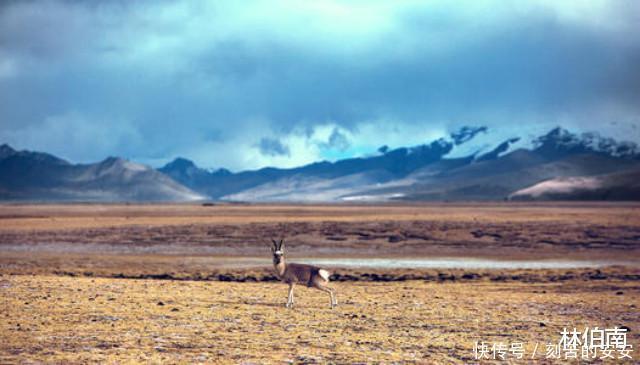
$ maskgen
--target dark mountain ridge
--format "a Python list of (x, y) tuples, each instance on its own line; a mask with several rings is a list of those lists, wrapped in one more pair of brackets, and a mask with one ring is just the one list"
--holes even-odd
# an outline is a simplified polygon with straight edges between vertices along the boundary
[[(7, 145), (0, 146), (0, 199), (6, 200), (185, 201), (200, 199), (255, 201), (370, 201), (393, 200), (499, 200), (511, 198), (515, 193), (549, 180), (607, 175), (598, 181), (604, 181), (611, 197), (636, 199), (636, 185), (629, 183), (630, 178), (640, 166), (640, 150), (636, 144), (602, 137), (595, 133), (574, 134), (558, 127), (524, 145), (522, 137), (515, 136), (496, 142), (492, 148), (476, 148), (473, 140), (489, 134), (487, 127), (465, 127), (451, 135), (422, 145), (392, 149), (385, 146), (374, 156), (345, 159), (333, 162), (322, 161), (295, 168), (284, 169), (268, 167), (257, 170), (233, 173), (226, 169), (210, 170), (201, 168), (185, 158), (178, 158), (156, 170), (115, 156), (93, 164), (74, 164), (46, 153), (15, 150)], [(587, 194), (583, 189), (580, 196), (600, 197), (604, 194)], [(539, 194), (544, 197), (559, 196), (570, 199), (568, 195)], [(460, 154), (455, 151), (472, 151)]]
[[(636, 144), (629, 142), (618, 142), (610, 138), (604, 138), (595, 133), (574, 134), (561, 128), (556, 128), (533, 140), (531, 149), (522, 148), (511, 150), (512, 146), (520, 141), (521, 137), (508, 138), (486, 153), (473, 153), (465, 157), (447, 158), (447, 154), (457, 146), (470, 142), (478, 133), (487, 133), (487, 127), (464, 127), (460, 131), (452, 133), (449, 139), (439, 139), (428, 144), (394, 149), (383, 148), (378, 156), (346, 159), (334, 162), (319, 162), (292, 169), (264, 168), (259, 170), (235, 173), (216, 174), (197, 168), (190, 160), (178, 159), (159, 170), (190, 187), (215, 199), (246, 200), (305, 200), (315, 194), (323, 200), (330, 194), (329, 200), (385, 200), (389, 198), (415, 200), (458, 200), (463, 199), (486, 200), (504, 199), (515, 191), (547, 179), (562, 176), (602, 174), (634, 167), (640, 160), (640, 153)], [(197, 177), (191, 177), (177, 166), (188, 166), (189, 170), (198, 169)], [(349, 180), (354, 185), (348, 190)]]
[(192, 191), (152, 168), (115, 157), (110, 157), (98, 163), (90, 164), (74, 164), (45, 153), (26, 151), (17, 151), (3, 144), (0, 148), (0, 199), (5, 200), (70, 201), (183, 201), (201, 199), (205, 197)]

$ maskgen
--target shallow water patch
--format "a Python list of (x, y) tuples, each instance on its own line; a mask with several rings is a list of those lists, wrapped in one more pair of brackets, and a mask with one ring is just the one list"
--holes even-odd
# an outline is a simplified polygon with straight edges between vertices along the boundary
[(296, 262), (325, 266), (359, 268), (400, 269), (563, 269), (586, 268), (595, 268), (611, 266), (638, 266), (638, 262), (618, 260), (572, 260), (550, 259), (524, 260), (507, 260), (458, 257), (439, 257), (437, 258), (316, 258), (297, 259)]

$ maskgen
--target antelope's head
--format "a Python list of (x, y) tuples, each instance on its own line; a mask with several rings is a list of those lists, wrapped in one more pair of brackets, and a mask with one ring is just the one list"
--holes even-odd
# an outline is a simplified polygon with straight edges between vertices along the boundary
[(284, 255), (284, 241), (282, 238), (278, 243), (277, 241), (272, 239), (273, 247), (272, 245), (273, 261), (274, 265), (276, 265), (280, 263), (281, 262)]

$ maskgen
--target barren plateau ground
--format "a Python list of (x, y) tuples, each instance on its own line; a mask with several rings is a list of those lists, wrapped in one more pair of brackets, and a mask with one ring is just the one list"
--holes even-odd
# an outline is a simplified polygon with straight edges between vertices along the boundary
[[(0, 363), (476, 363), (473, 350), (475, 343), (524, 343), (524, 359), (508, 356), (502, 363), (563, 363), (545, 356), (545, 344), (558, 342), (562, 328), (625, 327), (634, 362), (640, 345), (640, 205), (629, 203), (488, 203), (385, 205), (77, 205), (0, 204)], [(340, 306), (330, 310), (327, 294), (297, 286), (295, 308), (285, 309), (287, 286), (277, 282), (269, 266), (267, 239), (285, 237), (289, 260), (338, 259), (449, 258), (523, 261), (573, 260), (579, 262), (607, 262), (611, 265), (535, 269), (370, 267), (331, 266)]]

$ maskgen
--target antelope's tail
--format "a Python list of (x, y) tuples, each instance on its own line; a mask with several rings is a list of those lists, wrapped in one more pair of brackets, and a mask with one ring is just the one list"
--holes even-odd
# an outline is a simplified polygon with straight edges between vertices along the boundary
[(324, 280), (328, 282), (329, 281), (330, 273), (329, 271), (322, 269), (321, 268), (318, 272), (318, 273)]

